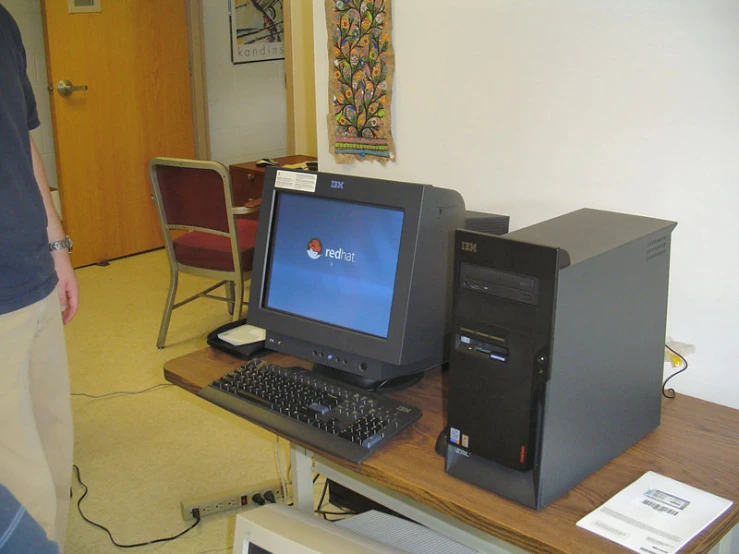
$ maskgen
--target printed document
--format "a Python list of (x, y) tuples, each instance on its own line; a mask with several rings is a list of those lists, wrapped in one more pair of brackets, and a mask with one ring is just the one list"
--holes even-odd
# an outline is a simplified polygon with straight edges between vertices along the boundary
[(675, 552), (714, 521), (732, 505), (731, 501), (650, 471), (595, 510), (577, 522), (578, 526), (642, 554), (670, 554)]

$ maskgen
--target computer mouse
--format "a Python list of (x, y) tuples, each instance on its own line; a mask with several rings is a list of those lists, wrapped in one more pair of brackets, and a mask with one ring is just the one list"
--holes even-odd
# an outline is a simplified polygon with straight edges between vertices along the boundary
[(449, 428), (445, 426), (438, 435), (435, 446), (435, 452), (439, 455), (445, 457), (448, 443), (449, 433)]

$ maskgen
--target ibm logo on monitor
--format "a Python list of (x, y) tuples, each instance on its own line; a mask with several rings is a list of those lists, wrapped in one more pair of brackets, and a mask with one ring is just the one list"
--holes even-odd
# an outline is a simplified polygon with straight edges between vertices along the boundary
[(344, 182), (340, 181), (332, 180), (330, 186), (330, 188), (335, 189), (339, 189), (343, 190), (344, 186)]
[(477, 252), (477, 243), (470, 242), (466, 241), (461, 241), (461, 250), (464, 251), (475, 253)]

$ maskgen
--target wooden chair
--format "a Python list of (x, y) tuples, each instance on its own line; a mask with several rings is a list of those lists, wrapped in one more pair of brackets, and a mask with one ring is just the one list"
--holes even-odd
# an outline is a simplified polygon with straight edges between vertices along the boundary
[[(244, 206), (234, 206), (231, 178), (227, 168), (219, 162), (157, 157), (149, 162), (149, 175), (159, 216), (170, 267), (170, 285), (156, 346), (163, 349), (171, 315), (173, 310), (200, 297), (204, 297), (227, 302), (234, 322), (242, 317), (244, 280), (249, 278), (252, 267), (258, 221), (236, 216), (258, 212), (261, 199), (251, 201)], [(219, 282), (194, 295), (175, 303), (179, 272), (215, 279)], [(225, 285), (225, 296), (218, 296), (210, 293), (222, 285)]]

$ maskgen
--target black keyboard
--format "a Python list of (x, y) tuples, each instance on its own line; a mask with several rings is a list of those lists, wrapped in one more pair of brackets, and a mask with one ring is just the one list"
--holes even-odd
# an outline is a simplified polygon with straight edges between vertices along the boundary
[(288, 438), (359, 464), (422, 416), (421, 410), (375, 393), (362, 390), (298, 367), (283, 367), (257, 359), (253, 359), (199, 391), (198, 396)]

